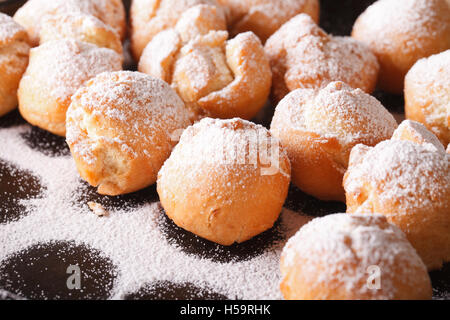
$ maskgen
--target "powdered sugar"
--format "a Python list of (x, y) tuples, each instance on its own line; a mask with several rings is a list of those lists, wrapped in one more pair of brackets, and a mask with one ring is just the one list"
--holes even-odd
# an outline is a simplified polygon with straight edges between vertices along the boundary
[(424, 85), (426, 86), (432, 84), (436, 87), (442, 89), (448, 88), (450, 81), (450, 49), (443, 52), (418, 60), (414, 66), (412, 67), (408, 77), (408, 81), (412, 81), (419, 85)]
[(39, 35), (42, 21), (47, 15), (51, 15), (67, 13), (84, 13), (97, 17), (116, 30), (121, 36), (123, 32), (123, 26), (125, 15), (122, 3), (116, 0), (57, 0), (47, 1), (49, 0), (29, 0), (14, 14), (14, 19), (26, 28), (34, 44), (39, 44)]
[[(170, 132), (176, 129), (182, 129), (189, 124), (183, 103), (174, 91), (170, 89), (166, 83), (141, 73), (126, 71), (100, 74), (74, 95), (74, 100), (78, 101), (76, 106), (69, 108), (68, 118), (88, 120), (85, 113), (89, 113), (89, 118), (104, 117), (103, 122), (96, 124), (103, 126), (96, 129), (97, 132), (102, 132), (101, 137), (90, 136), (91, 139), (110, 139), (119, 144), (124, 152), (128, 151), (133, 154), (138, 145), (152, 143), (158, 134), (156, 131), (148, 132), (148, 128), (161, 128), (165, 132)], [(86, 161), (90, 163), (95, 160), (91, 149), (96, 149), (96, 144), (92, 141), (80, 141), (80, 125), (68, 122), (67, 138), (68, 144), (75, 147), (74, 151)], [(115, 133), (111, 135), (106, 132), (112, 133), (105, 126), (109, 125), (114, 122)], [(146, 131), (149, 135), (141, 135)], [(86, 129), (91, 125), (87, 124)]]
[(114, 51), (104, 48), (99, 48), (95, 45), (68, 39), (64, 40), (49, 41), (38, 47), (31, 50), (30, 55), (30, 63), (22, 81), (30, 81), (35, 79), (40, 82), (36, 84), (47, 96), (48, 93), (56, 99), (63, 101), (69, 99), (82, 84), (97, 74), (106, 71), (113, 71), (121, 69), (122, 57)]
[[(256, 170), (264, 173), (264, 169), (257, 167), (266, 167), (275, 166), (276, 171), (290, 178), (290, 173), (284, 165), (287, 157), (279, 142), (275, 137), (271, 136), (266, 128), (241, 119), (220, 120), (208, 118), (204, 118), (199, 122), (184, 131), (179, 142), (174, 151), (170, 160), (170, 164), (164, 165), (160, 172), (160, 177), (179, 172), (172, 166), (188, 166), (191, 170), (184, 170), (184, 174), (189, 175), (191, 181), (197, 181), (196, 176), (207, 166), (219, 177), (225, 175), (229, 171), (233, 174), (240, 174), (244, 185), (247, 174), (253, 175)], [(173, 167), (170, 171), (166, 168)]]
[(72, 102), (67, 113), (67, 141), (76, 160), (81, 176), (93, 186), (98, 186), (100, 193), (114, 195), (135, 191), (156, 181), (156, 175), (175, 143), (172, 134), (178, 130), (182, 130), (190, 124), (187, 111), (182, 101), (170, 87), (163, 81), (139, 72), (122, 71), (118, 72), (105, 72), (92, 79), (72, 96)]
[[(26, 126), (0, 130), (0, 141), (2, 146), (1, 157), (31, 171), (40, 177), (47, 190), (41, 199), (32, 200), (35, 209), (27, 216), (18, 221), (0, 225), (0, 261), (9, 255), (36, 243), (52, 240), (73, 240), (78, 244), (84, 244), (99, 250), (113, 261), (119, 272), (111, 298), (121, 298), (125, 293), (134, 292), (144, 284), (157, 280), (168, 280), (174, 282), (190, 282), (200, 286), (206, 286), (231, 298), (254, 299), (280, 299), (278, 287), (279, 276), (278, 261), (283, 242), (278, 243), (272, 248), (261, 255), (246, 261), (225, 263), (219, 263), (183, 253), (181, 249), (167, 242), (158, 225), (158, 219), (162, 213), (158, 203), (146, 204), (135, 209), (115, 210), (110, 211), (110, 216), (100, 218), (90, 212), (88, 206), (73, 205), (80, 182), (73, 161), (70, 157), (48, 157), (27, 147), (20, 137), (20, 133), (30, 129)], [(288, 210), (282, 212), (282, 223), (286, 229), (286, 238), (291, 235), (308, 219)]]
[[(439, 16), (444, 14), (436, 10), (445, 5), (445, 0), (379, 0), (369, 7), (366, 10), (362, 15), (365, 28), (369, 28), (370, 33), (372, 37), (368, 39), (374, 48), (390, 48), (400, 45), (391, 39), (400, 37), (408, 40), (407, 45), (401, 44), (406, 51), (422, 47), (425, 42), (423, 39), (430, 38), (434, 38), (439, 34), (444, 34), (450, 27), (450, 20), (448, 16), (442, 20)], [(439, 21), (439, 23), (434, 22)]]
[(266, 52), (271, 60), (274, 77), (274, 93), (279, 100), (290, 91), (299, 88), (315, 88), (324, 86), (333, 81), (342, 81), (354, 87), (360, 88), (367, 92), (372, 90), (375, 82), (379, 67), (377, 59), (365, 45), (348, 37), (335, 37), (329, 36), (313, 22), (307, 14), (300, 14), (287, 22), (274, 34), (267, 41), (265, 47)]
[[(150, 42), (145, 49), (139, 63), (139, 71), (161, 78), (171, 84), (192, 112), (192, 119), (196, 120), (207, 115), (223, 118), (229, 118), (239, 116), (246, 119), (250, 118), (262, 107), (266, 97), (269, 93), (271, 81), (269, 64), (259, 40), (252, 32), (242, 33), (227, 42), (228, 32), (214, 29), (219, 27), (207, 25), (196, 33), (184, 35), (175, 29), (170, 29), (159, 33)], [(195, 19), (197, 16), (183, 15), (186, 21), (192, 23), (189, 19)], [(196, 7), (190, 9), (195, 12)]]
[(405, 80), (405, 90), (406, 110), (407, 116), (410, 112), (414, 117), (417, 112), (424, 115), (424, 121), (427, 127), (431, 129), (443, 141), (448, 141), (450, 137), (450, 50), (449, 50), (418, 60), (407, 74)]
[[(378, 100), (359, 89), (354, 89), (341, 82), (332, 82), (321, 90), (305, 89), (291, 93), (281, 102), (285, 108), (280, 108), (280, 112), (284, 112), (283, 117), (291, 123), (292, 127), (316, 133), (326, 138), (335, 137), (339, 139), (344, 146), (355, 141), (364, 141), (371, 144), (375, 143), (381, 139), (387, 139), (391, 137), (397, 124), (393, 117), (382, 105)], [(322, 116), (326, 113), (327, 117)]]
[(247, 31), (252, 31), (260, 37), (263, 42), (285, 22), (294, 16), (300, 13), (307, 13), (314, 17), (314, 21), (318, 19), (319, 5), (317, 0), (249, 0), (245, 1), (239, 0), (218, 0), (224, 7), (229, 8), (230, 13), (228, 17), (229, 29), (233, 35)]
[(107, 32), (108, 35), (112, 34), (117, 37), (116, 41), (119, 41), (119, 37), (114, 29), (94, 16), (78, 12), (67, 13), (55, 15), (47, 16), (43, 19), (40, 37), (41, 35), (40, 44), (50, 39), (53, 40), (67, 38), (78, 38), (83, 41), (90, 42), (90, 37), (95, 37), (95, 33), (99, 30), (103, 33)]

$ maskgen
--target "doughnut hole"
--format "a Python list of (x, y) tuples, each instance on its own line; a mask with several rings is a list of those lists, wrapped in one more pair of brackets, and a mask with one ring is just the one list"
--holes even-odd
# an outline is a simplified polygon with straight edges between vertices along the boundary
[(153, 184), (156, 180), (158, 171), (169, 155), (176, 142), (173, 133), (186, 127), (190, 124), (187, 111), (178, 95), (163, 81), (141, 73), (124, 71), (122, 72), (103, 73), (92, 79), (74, 95), (67, 116), (67, 140), (81, 177), (93, 186), (98, 188), (98, 193), (106, 195), (116, 195), (134, 192)]
[(345, 193), (341, 183), (348, 164), (350, 152), (354, 146), (360, 143), (371, 145), (390, 138), (397, 126), (396, 121), (382, 105), (378, 100), (358, 89), (354, 89), (341, 82), (332, 82), (322, 89), (296, 89), (289, 94), (277, 105), (271, 126), (271, 132), (278, 138), (286, 149), (292, 164), (292, 182), (303, 191), (323, 200), (330, 200), (345, 201)]
[(385, 217), (378, 215), (371, 216), (357, 215), (334, 214), (321, 218), (316, 218), (301, 228), (287, 243), (282, 252), (280, 266), (282, 276), (280, 288), (285, 299), (294, 300), (348, 300), (391, 299), (395, 300), (412, 299), (431, 299), (432, 291), (430, 279), (425, 266), (416, 252), (400, 229), (388, 223)]
[[(277, 219), (287, 195), (290, 178), (290, 166), (289, 161), (278, 141), (272, 137), (266, 129), (241, 119), (222, 120), (206, 118), (184, 131), (179, 143), (158, 174), (157, 190), (163, 207), (167, 215), (180, 227), (208, 240), (224, 245), (243, 242), (271, 228)], [(269, 157), (262, 152), (269, 146), (271, 150)]]

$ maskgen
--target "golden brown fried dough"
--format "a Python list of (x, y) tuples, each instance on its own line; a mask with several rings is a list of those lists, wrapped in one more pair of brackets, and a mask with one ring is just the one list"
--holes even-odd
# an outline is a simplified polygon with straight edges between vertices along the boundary
[(417, 60), (445, 50), (450, 49), (450, 8), (445, 0), (379, 0), (366, 9), (356, 21), (353, 27), (352, 37), (367, 44), (377, 57), (380, 64), (379, 87), (386, 91), (399, 94), (403, 92), (405, 75)]
[(190, 125), (184, 104), (175, 92), (163, 81), (138, 72), (121, 71), (119, 72), (105, 72), (92, 79), (75, 93), (67, 113), (67, 140), (81, 177), (93, 186), (97, 187), (100, 194), (117, 195), (132, 192), (153, 184), (156, 180), (158, 171), (168, 157), (177, 140), (173, 133)]
[(432, 293), (431, 281), (424, 264), (401, 230), (387, 221), (382, 215), (358, 215), (334, 214), (321, 218), (316, 218), (301, 228), (288, 242), (283, 250), (281, 258), (281, 269), (282, 279), (280, 287), (285, 299), (298, 300), (349, 300), (390, 299), (394, 300), (417, 299), (431, 299)]
[(241, 243), (272, 227), (279, 215), (287, 195), (290, 178), (290, 167), (288, 158), (276, 139), (271, 136), (268, 130), (263, 127), (241, 119), (222, 120), (205, 118), (184, 131), (178, 144), (158, 174), (157, 190), (166, 213), (177, 225), (199, 236), (223, 245), (230, 245), (236, 242)]

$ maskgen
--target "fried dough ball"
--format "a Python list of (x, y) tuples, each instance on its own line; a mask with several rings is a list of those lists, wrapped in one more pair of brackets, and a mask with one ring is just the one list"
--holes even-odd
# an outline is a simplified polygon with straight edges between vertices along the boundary
[[(217, 6), (217, 10), (222, 11), (222, 9), (215, 0), (133, 0), (130, 9), (131, 39), (131, 47), (132, 53), (136, 61), (139, 61), (144, 49), (151, 40), (160, 32), (175, 26), (183, 13), (194, 6), (203, 4)], [(222, 16), (225, 13), (221, 12)]]
[(268, 130), (263, 127), (238, 118), (227, 120), (205, 118), (184, 131), (179, 142), (158, 174), (157, 190), (163, 207), (167, 215), (180, 227), (208, 240), (224, 245), (230, 245), (236, 242), (241, 243), (272, 227), (279, 215), (287, 195), (290, 178), (290, 165), (287, 156), (279, 145), (279, 141), (271, 136)]
[(415, 120), (423, 124), (438, 137), (444, 145), (450, 144), (450, 50), (418, 60), (415, 65), (410, 69), (405, 78), (405, 114), (408, 119)]
[(358, 215), (334, 214), (320, 218), (316, 218), (301, 228), (288, 242), (283, 250), (281, 258), (281, 269), (282, 279), (280, 287), (285, 299), (296, 300), (349, 300), (390, 299), (394, 300), (417, 299), (431, 299), (432, 293), (431, 281), (424, 264), (401, 230), (387, 221), (382, 215)]
[(56, 40), (65, 39), (69, 38), (94, 44), (100, 47), (110, 48), (120, 54), (123, 52), (120, 38), (116, 31), (95, 17), (94, 16), (81, 13), (64, 13), (66, 14), (49, 15), (44, 18), (41, 26), (40, 35), (40, 43)]
[(321, 88), (333, 81), (342, 81), (355, 88), (359, 88), (370, 94), (373, 90), (376, 84), (379, 66), (376, 58), (367, 46), (349, 37), (336, 37), (328, 35), (306, 14), (299, 14), (287, 22), (266, 41), (265, 50), (270, 60), (273, 76), (273, 86), (272, 91), (273, 99), (277, 102), (291, 91), (300, 88)]
[(65, 121), (67, 109), (71, 102), (71, 97), (79, 87), (91, 78), (102, 72), (122, 70), (122, 56), (112, 50), (105, 48), (100, 48), (95, 45), (70, 39), (65, 39), (47, 42), (30, 50), (30, 61), (26, 71), (20, 82), (18, 93), (19, 111), (25, 120), (34, 125), (58, 135), (64, 136), (66, 131)]
[(99, 194), (116, 195), (132, 192), (153, 184), (156, 180), (158, 171), (168, 157), (176, 141), (173, 132), (184, 129), (190, 124), (184, 104), (175, 92), (163, 81), (138, 72), (122, 71), (118, 72), (105, 72), (92, 79), (75, 93), (67, 113), (67, 140), (78, 170), (82, 178), (98, 189)]
[(345, 201), (345, 194), (342, 185), (342, 180), (348, 165), (348, 160), (352, 147), (359, 143), (370, 145), (375, 145), (379, 142), (390, 138), (397, 126), (395, 119), (381, 104), (378, 100), (359, 89), (354, 89), (341, 82), (332, 82), (322, 89), (298, 89), (291, 92), (280, 102), (276, 108), (271, 127), (272, 134), (279, 139), (286, 150), (291, 161), (293, 183), (305, 192), (323, 200), (332, 200)]
[(121, 0), (29, 0), (14, 14), (14, 19), (26, 29), (30, 37), (31, 42), (33, 46), (39, 45), (39, 35), (42, 23), (44, 18), (49, 15), (53, 15), (65, 13), (83, 13), (95, 16), (111, 27), (117, 32), (121, 39), (125, 39), (126, 29), (126, 23), (125, 10)]
[(450, 154), (446, 153), (435, 137), (418, 123), (408, 122), (400, 125), (391, 140), (384, 141), (373, 147), (358, 145), (353, 148), (351, 152), (349, 166), (344, 178), (344, 187), (346, 192), (347, 212), (368, 214), (377, 213), (385, 215), (388, 221), (396, 225), (403, 231), (430, 271), (440, 268), (444, 262), (450, 261)]
[(229, 27), (230, 31), (233, 36), (243, 32), (250, 31), (254, 32), (260, 39), (263, 43), (286, 22), (297, 14), (304, 13), (310, 15), (317, 24), (319, 20), (319, 9), (320, 5), (318, 0), (285, 0), (281, 1), (277, 0), (217, 0), (220, 4), (229, 9)]
[(17, 92), (20, 80), (27, 67), (30, 47), (28, 37), (26, 31), (10, 17), (5, 14), (0, 13), (0, 98), (0, 117), (16, 108), (17, 104)]
[(352, 37), (367, 44), (377, 57), (380, 63), (379, 88), (394, 93), (402, 93), (404, 86), (404, 77), (417, 60), (445, 50), (450, 49), (450, 7), (445, 0), (379, 0), (366, 9), (359, 17), (353, 26)]
[[(178, 23), (174, 29), (166, 30), (155, 36), (145, 49), (138, 66), (138, 70), (164, 80), (172, 85), (190, 110), (192, 120), (197, 120), (206, 116), (218, 118), (228, 118), (239, 117), (245, 119), (251, 119), (264, 105), (270, 93), (271, 77), (270, 65), (259, 39), (251, 32), (243, 33), (228, 41), (228, 33), (224, 31), (210, 30), (221, 26), (212, 26), (206, 19), (197, 20), (201, 16), (187, 12), (180, 21), (181, 25), (196, 25), (195, 32), (187, 34)], [(189, 9), (194, 13), (199, 7)]]
[(159, 78), (169, 83), (172, 81), (173, 65), (177, 59), (177, 55), (184, 43), (194, 40), (197, 36), (205, 36), (211, 31), (226, 30), (226, 21), (223, 13), (214, 6), (208, 5), (197, 5), (192, 7), (182, 14), (173, 29), (169, 29), (158, 34), (147, 45), (139, 62), (138, 69), (141, 72), (146, 73)]

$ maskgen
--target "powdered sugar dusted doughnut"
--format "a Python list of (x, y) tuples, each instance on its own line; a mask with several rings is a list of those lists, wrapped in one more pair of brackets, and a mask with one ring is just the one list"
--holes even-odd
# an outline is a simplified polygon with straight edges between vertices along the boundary
[(385, 215), (389, 221), (402, 229), (429, 269), (436, 269), (441, 267), (443, 262), (450, 261), (450, 154), (440, 151), (433, 145), (429, 143), (419, 144), (409, 140), (398, 140), (398, 134), (396, 139), (381, 142), (373, 148), (361, 145), (357, 145), (352, 149), (349, 166), (344, 178), (344, 187), (346, 192), (347, 212), (352, 213), (379, 213)]
[(152, 0), (133, 0), (130, 9), (131, 35), (131, 47), (133, 55), (136, 61), (139, 61), (141, 55), (145, 47), (153, 38), (157, 34), (169, 28), (173, 28), (180, 18), (183, 13), (193, 6), (204, 4), (217, 6), (220, 11), (223, 9), (217, 5), (216, 0), (162, 0), (158, 1)]
[(89, 79), (102, 72), (120, 70), (122, 66), (122, 56), (107, 48), (100, 48), (95, 45), (70, 39), (47, 42), (30, 50), (30, 63), (20, 83), (18, 94), (20, 114), (30, 123), (55, 134), (64, 136), (66, 131), (65, 122), (67, 109), (71, 101), (71, 97), (80, 86)]
[(286, 299), (315, 300), (349, 300), (372, 299), (430, 299), (432, 294), (431, 282), (424, 264), (401, 230), (395, 226), (388, 223), (385, 217), (378, 215), (369, 216), (359, 215), (332, 214), (322, 218), (316, 218), (301, 228), (288, 242), (283, 250), (281, 260), (281, 272), (282, 276), (281, 291)]
[(450, 144), (450, 50), (447, 51), (419, 60), (410, 70), (407, 74), (405, 80), (405, 112), (407, 118), (421, 122), (439, 138), (444, 145)]
[(121, 38), (125, 38), (126, 28), (126, 22), (125, 11), (121, 0), (34, 0), (29, 0), (14, 14), (14, 19), (26, 29), (30, 37), (32, 44), (36, 46), (39, 44), (39, 36), (42, 20), (48, 15), (54, 15), (64, 13), (73, 13), (80, 12), (95, 16), (114, 29), (118, 33)]
[(49, 41), (69, 38), (94, 44), (100, 47), (110, 48), (120, 54), (122, 54), (122, 46), (120, 37), (114, 29), (95, 17), (94, 16), (81, 13), (63, 13), (65, 14), (47, 15), (43, 20), (40, 32), (40, 43), (48, 42)]
[(265, 50), (270, 60), (273, 74), (273, 96), (275, 100), (279, 101), (289, 92), (299, 88), (320, 88), (333, 81), (342, 81), (355, 88), (360, 88), (368, 93), (372, 92), (376, 84), (379, 66), (376, 58), (365, 45), (348, 37), (335, 37), (327, 35), (307, 14), (300, 14), (290, 20), (286, 23), (268, 39), (265, 45)]
[(22, 74), (24, 73), (28, 63), (28, 56), (30, 48), (26, 31), (10, 17), (4, 14), (0, 13), (0, 73), (1, 77), (0, 82), (0, 117), (14, 109), (17, 105), (17, 91)]
[(354, 89), (341, 82), (332, 82), (322, 89), (298, 89), (290, 93), (278, 104), (271, 125), (271, 132), (278, 138), (286, 149), (292, 164), (292, 181), (302, 190), (318, 198), (325, 200), (345, 200), (344, 191), (342, 184), (343, 175), (347, 169), (349, 155), (352, 147), (359, 143), (370, 145), (375, 145), (379, 142), (390, 138), (397, 126), (395, 119), (381, 104), (378, 100), (359, 89)]
[(418, 59), (446, 50), (450, 48), (450, 7), (445, 0), (379, 0), (369, 7), (360, 16), (355, 23), (353, 28), (352, 37), (366, 43), (376, 55), (380, 63), (379, 86), (384, 90), (396, 93), (402, 93), (404, 84), (404, 77), (408, 71)]
[(233, 36), (243, 32), (252, 31), (264, 42), (287, 21), (297, 14), (304, 13), (310, 15), (317, 24), (319, 20), (319, 0), (285, 0), (281, 1), (277, 0), (219, 0), (220, 4), (229, 9), (229, 21), (230, 31)]
[(121, 71), (103, 73), (92, 79), (73, 96), (67, 115), (67, 140), (79, 172), (82, 177), (93, 186), (98, 187), (99, 194), (114, 195), (132, 192), (153, 184), (156, 180), (158, 171), (169, 155), (176, 141), (173, 134), (189, 125), (188, 117), (182, 101), (178, 96), (165, 82), (141, 73)]
[(205, 118), (184, 131), (178, 144), (158, 174), (157, 190), (166, 213), (177, 225), (199, 236), (224, 245), (243, 242), (272, 227), (279, 215), (287, 195), (290, 178), (290, 165), (287, 156), (281, 148), (277, 139), (273, 138), (266, 128), (241, 119), (221, 120)]
[(208, 116), (219, 118), (228, 118), (239, 117), (245, 119), (251, 119), (263, 107), (270, 93), (271, 81), (271, 72), (269, 63), (259, 39), (252, 32), (242, 33), (227, 42), (228, 35), (226, 31), (212, 30), (205, 34), (208, 28), (202, 29), (202, 33), (193, 38), (179, 30), (178, 23), (176, 28), (162, 32), (153, 38), (144, 51), (138, 66), (138, 70), (160, 78), (168, 82), (175, 89), (191, 111), (193, 120)]

